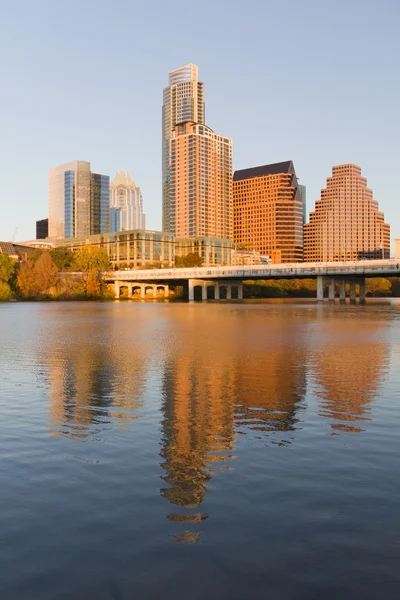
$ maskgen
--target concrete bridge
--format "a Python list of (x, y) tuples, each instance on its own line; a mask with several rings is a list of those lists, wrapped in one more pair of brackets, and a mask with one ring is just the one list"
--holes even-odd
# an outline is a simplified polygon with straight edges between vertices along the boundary
[(360, 302), (365, 302), (365, 278), (400, 276), (400, 263), (395, 259), (386, 259), (382, 260), (348, 261), (339, 262), (256, 265), (200, 267), (190, 268), (165, 268), (159, 269), (111, 271), (103, 273), (103, 280), (115, 285), (115, 297), (119, 299), (121, 288), (126, 287), (130, 298), (138, 291), (141, 298), (146, 298), (150, 289), (153, 296), (168, 297), (170, 287), (179, 285), (187, 289), (188, 300), (194, 300), (194, 289), (200, 286), (202, 301), (208, 298), (208, 288), (212, 288), (214, 300), (220, 300), (222, 289), (227, 299), (235, 297), (239, 300), (243, 298), (243, 281), (248, 280), (285, 279), (317, 279), (317, 300), (324, 301), (324, 289), (328, 283), (329, 301), (334, 302), (336, 284), (340, 283), (340, 300), (344, 303), (346, 295), (346, 284), (350, 285), (350, 301), (355, 302), (358, 288)]

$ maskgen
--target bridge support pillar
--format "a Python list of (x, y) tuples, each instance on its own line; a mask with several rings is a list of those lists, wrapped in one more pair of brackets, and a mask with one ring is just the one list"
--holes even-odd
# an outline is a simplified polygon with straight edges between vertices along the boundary
[(120, 283), (119, 281), (115, 281), (115, 285), (114, 283), (115, 289), (115, 298), (118, 299), (119, 299), (120, 293)]
[(132, 298), (132, 292), (133, 284), (130, 282), (128, 282), (128, 297), (131, 298)]
[(202, 301), (206, 301), (207, 299), (207, 284), (205, 283), (203, 283), (202, 288)]
[(241, 281), (238, 285), (238, 300), (243, 300), (243, 281)]
[(340, 302), (341, 304), (345, 304), (346, 300), (346, 284), (345, 280), (341, 280), (340, 285)]
[(231, 300), (232, 296), (231, 289), (231, 284), (229, 283), (227, 283), (226, 288), (226, 298), (227, 300)]
[(317, 301), (319, 302), (323, 302), (324, 296), (323, 285), (324, 281), (323, 280), (323, 276), (317, 276)]
[(335, 281), (332, 277), (329, 282), (329, 301), (330, 303), (334, 303), (335, 301)]
[(219, 282), (216, 282), (214, 285), (214, 298), (215, 300), (219, 300), (220, 298), (220, 293)]
[(353, 279), (350, 284), (350, 302), (353, 304), (357, 303), (356, 302), (356, 283)]
[(168, 298), (169, 296), (169, 285), (164, 285), (164, 298)]
[(190, 279), (188, 281), (188, 300), (190, 301), (194, 301), (194, 280)]
[(360, 302), (361, 304), (365, 304), (366, 300), (366, 285), (365, 278), (360, 281), (359, 290)]
[(145, 285), (141, 285), (140, 287), (140, 291), (141, 299), (145, 299), (146, 295), (146, 287)]

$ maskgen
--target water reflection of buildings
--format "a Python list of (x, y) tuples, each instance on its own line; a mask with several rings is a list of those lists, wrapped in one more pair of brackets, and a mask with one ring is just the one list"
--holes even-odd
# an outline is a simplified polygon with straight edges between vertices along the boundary
[(194, 530), (182, 532), (181, 527), (199, 523), (208, 516), (198, 511), (206, 495), (208, 484), (216, 471), (217, 463), (225, 469), (234, 455), (236, 433), (264, 432), (264, 436), (276, 431), (280, 437), (271, 439), (281, 443), (282, 433), (294, 430), (298, 419), (297, 414), (304, 396), (306, 379), (303, 355), (299, 345), (294, 349), (284, 336), (267, 345), (263, 336), (235, 335), (240, 331), (241, 323), (240, 314), (228, 321), (209, 323), (206, 329), (214, 334), (206, 338), (201, 320), (197, 321), (197, 332), (187, 327), (187, 335), (193, 338), (186, 345), (182, 339), (180, 346), (170, 351), (164, 365), (163, 392), (163, 413), (162, 466), (165, 471), (164, 480), (168, 485), (161, 489), (161, 494), (176, 507), (167, 517), (178, 525), (178, 531), (174, 533), (174, 540), (193, 543), (196, 539)]
[[(170, 486), (160, 491), (172, 504), (187, 508), (197, 507), (201, 503), (206, 492), (206, 486), (211, 477), (211, 465), (232, 458), (231, 452), (234, 447), (234, 437), (233, 414), (230, 397), (233, 391), (234, 377), (232, 368), (222, 359), (219, 364), (210, 365), (206, 356), (199, 356), (190, 351), (169, 358), (165, 365), (163, 412), (164, 413), (163, 428), (164, 433), (162, 455), (165, 462), (161, 465), (167, 473), (164, 479)], [(170, 516), (174, 521), (197, 520), (195, 515)]]
[[(299, 411), (302, 407), (301, 402), (306, 394), (306, 374), (303, 353), (300, 346), (294, 347), (284, 343), (277, 343), (272, 350), (259, 351), (246, 360), (240, 359), (236, 367), (236, 421), (239, 426), (250, 427), (254, 431), (287, 432), (295, 430), (299, 419)], [(277, 443), (283, 443), (280, 438)]]
[(49, 417), (52, 435), (65, 435), (71, 437), (85, 437), (96, 432), (106, 424), (112, 421), (124, 427), (129, 421), (138, 417), (136, 410), (142, 406), (142, 397), (146, 380), (147, 358), (142, 348), (130, 347), (128, 352), (112, 342), (104, 343), (94, 331), (83, 331), (74, 339), (70, 339), (68, 343), (57, 345), (48, 349), (49, 377), (50, 390), (49, 395), (50, 404)]
[[(338, 332), (333, 325), (330, 339), (313, 353), (310, 366), (314, 381), (317, 385), (316, 392), (321, 401), (319, 414), (331, 421), (331, 427), (335, 430), (358, 432), (363, 431), (362, 422), (370, 420), (371, 404), (377, 394), (389, 365), (389, 348), (387, 344), (375, 342), (373, 338), (378, 327), (371, 323), (361, 331), (359, 322), (354, 325), (347, 323), (346, 329)], [(378, 329), (382, 328), (381, 322)]]

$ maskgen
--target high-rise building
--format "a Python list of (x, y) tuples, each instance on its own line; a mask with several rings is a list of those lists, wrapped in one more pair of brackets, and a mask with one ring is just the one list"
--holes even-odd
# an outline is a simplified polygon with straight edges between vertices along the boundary
[(236, 171), (233, 178), (233, 240), (236, 246), (259, 252), (263, 255), (269, 255), (274, 263), (298, 262), (303, 260), (303, 201), (292, 160)]
[(303, 221), (303, 225), (306, 223), (307, 219), (306, 197), (306, 186), (304, 185), (299, 184), (300, 196), (302, 201)]
[(141, 191), (129, 174), (129, 172), (119, 171), (110, 186), (110, 213), (111, 217), (110, 222), (111, 231), (146, 229), (146, 218), (143, 212), (143, 201)]
[(41, 219), (43, 220), (36, 221), (36, 239), (44, 239), (48, 237), (48, 219)]
[(216, 133), (205, 125), (205, 116), (203, 83), (198, 80), (198, 68), (194, 65), (187, 65), (169, 73), (169, 86), (164, 90), (163, 99), (163, 230), (171, 232), (183, 237), (194, 236), (205, 236), (223, 238), (230, 238), (232, 234), (232, 143), (230, 139)]
[(310, 220), (304, 226), (305, 249), (305, 260), (309, 262), (373, 259), (388, 258), (390, 254), (390, 225), (384, 222), (384, 214), (378, 210), (378, 202), (374, 199), (372, 190), (367, 187), (367, 179), (361, 175), (361, 168), (353, 164), (345, 164), (333, 167), (331, 177), (327, 178), (327, 187), (321, 190), (321, 199), (316, 202), (314, 211), (310, 213)]
[(90, 169), (90, 163), (85, 161), (74, 161), (49, 169), (48, 188), (49, 232), (49, 237), (60, 238), (82, 237), (95, 233), (101, 233), (107, 231), (109, 215), (109, 177), (92, 173)]
[(93, 235), (108, 232), (110, 229), (110, 215), (109, 211), (110, 205), (110, 180), (109, 176), (99, 174), (91, 173), (90, 204), (90, 234)]

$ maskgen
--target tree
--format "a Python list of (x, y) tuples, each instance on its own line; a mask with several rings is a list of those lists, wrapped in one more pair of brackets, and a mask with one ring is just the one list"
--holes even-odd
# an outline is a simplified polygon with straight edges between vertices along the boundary
[(392, 284), (388, 279), (384, 278), (371, 278), (366, 280), (366, 293), (368, 296), (379, 297), (383, 297), (390, 296), (392, 291)]
[(27, 261), (22, 263), (19, 269), (17, 279), (17, 283), (18, 289), (22, 297), (29, 298), (33, 298), (39, 293), (39, 289), (34, 275), (34, 269), (31, 263)]
[(96, 269), (92, 269), (89, 273), (86, 282), (86, 293), (89, 298), (97, 298), (101, 296), (102, 292), (102, 282)]
[(79, 271), (89, 272), (95, 269), (98, 271), (104, 270), (108, 268), (110, 263), (107, 253), (102, 248), (91, 246), (82, 246), (74, 253), (74, 263)]
[(4, 301), (9, 300), (12, 296), (11, 288), (10, 288), (9, 284), (5, 282), (0, 280), (0, 301)]
[(69, 248), (63, 247), (59, 247), (52, 249), (49, 253), (54, 263), (61, 272), (69, 268), (73, 262), (74, 256), (73, 252)]
[(11, 258), (7, 255), (3, 253), (0, 253), (0, 281), (6, 283), (10, 281), (14, 273), (16, 265), (16, 261)]
[(57, 284), (55, 292), (53, 296), (55, 298), (63, 300), (72, 300), (84, 298), (86, 297), (86, 283), (83, 276), (79, 274), (69, 273), (63, 273), (61, 272), (57, 279)]
[(57, 275), (58, 269), (52, 260), (49, 252), (45, 249), (37, 261), (34, 267), (33, 272), (34, 277), (40, 293), (44, 293), (48, 292), (51, 287), (54, 286), (57, 280)]
[(181, 268), (188, 267), (186, 268), (196, 267), (200, 267), (202, 264), (202, 259), (200, 255), (194, 252), (192, 252), (183, 257), (175, 256), (175, 265), (177, 268)]
[(28, 259), (31, 265), (34, 266), (41, 256), (43, 252), (43, 249), (37, 248), (29, 252), (29, 256)]

